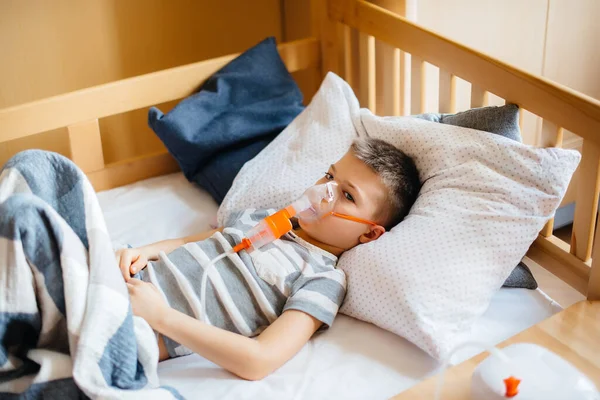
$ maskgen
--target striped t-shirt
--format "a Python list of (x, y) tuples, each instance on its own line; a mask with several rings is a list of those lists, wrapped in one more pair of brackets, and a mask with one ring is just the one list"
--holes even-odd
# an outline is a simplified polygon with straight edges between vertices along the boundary
[[(324, 329), (331, 325), (345, 296), (346, 280), (343, 272), (335, 268), (337, 257), (305, 241), (290, 231), (280, 239), (251, 252), (243, 251), (220, 260), (210, 272), (206, 292), (207, 299), (206, 310), (209, 322), (214, 326), (249, 337), (257, 336), (286, 310), (300, 310), (323, 322)], [(160, 291), (170, 307), (201, 320), (201, 281), (205, 265), (215, 257), (238, 244), (250, 228), (273, 211), (248, 209), (233, 216), (224, 229), (206, 240), (186, 244), (166, 255), (162, 253), (158, 261), (150, 262), (140, 275), (143, 280), (153, 283)], [(189, 354), (190, 350), (165, 336), (165, 343), (171, 357)]]

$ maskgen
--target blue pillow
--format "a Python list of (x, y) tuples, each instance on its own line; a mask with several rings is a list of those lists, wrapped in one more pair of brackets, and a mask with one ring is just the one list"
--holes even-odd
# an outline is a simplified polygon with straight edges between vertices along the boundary
[(274, 38), (267, 38), (232, 61), (207, 80), (197, 93), (183, 100), (171, 111), (165, 115), (156, 107), (149, 108), (148, 123), (178, 163), (186, 178), (204, 188), (220, 205), (235, 177), (246, 161), (252, 159), (304, 109), (301, 92), (279, 55)]

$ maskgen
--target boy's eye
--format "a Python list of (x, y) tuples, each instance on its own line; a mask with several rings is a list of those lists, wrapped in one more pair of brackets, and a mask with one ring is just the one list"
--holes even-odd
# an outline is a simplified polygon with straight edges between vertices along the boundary
[(350, 202), (354, 202), (354, 199), (351, 194), (347, 192), (343, 192), (343, 193), (347, 200), (352, 201)]
[(328, 172), (326, 172), (325, 175), (326, 180), (333, 180), (333, 175)]

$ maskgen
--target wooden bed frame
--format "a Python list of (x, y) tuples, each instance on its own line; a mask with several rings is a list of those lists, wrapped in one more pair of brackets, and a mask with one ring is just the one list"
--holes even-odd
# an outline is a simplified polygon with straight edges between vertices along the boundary
[[(280, 45), (279, 51), (290, 72), (312, 69), (323, 75), (332, 70), (350, 82), (356, 74), (356, 60), (360, 58), (358, 74), (361, 88), (366, 88), (366, 105), (374, 111), (376, 103), (375, 38), (394, 47), (389, 79), (393, 88), (392, 107), (394, 115), (400, 115), (406, 104), (407, 71), (413, 71), (410, 75), (412, 113), (424, 112), (427, 83), (424, 73), (426, 62), (439, 67), (439, 112), (454, 112), (456, 107), (456, 84), (458, 77), (471, 83), (471, 107), (487, 105), (488, 93), (492, 93), (533, 113), (543, 119), (539, 143), (543, 146), (562, 146), (564, 128), (583, 138), (582, 156), (575, 193), (576, 205), (571, 246), (552, 235), (553, 221), (549, 221), (527, 254), (530, 258), (592, 300), (600, 300), (600, 255), (595, 263), (591, 256), (600, 252), (600, 235), (595, 235), (599, 191), (600, 155), (600, 102), (542, 77), (535, 76), (420, 27), (395, 14), (362, 0), (311, 0), (313, 20), (313, 37)], [(99, 119), (186, 97), (195, 91), (200, 83), (238, 55), (230, 55), (123, 80), (0, 110), (0, 147), (5, 142), (67, 126), (70, 156), (86, 173), (97, 191), (109, 189), (151, 177), (178, 171), (178, 166), (165, 150), (109, 164), (104, 161), (99, 123)], [(361, 41), (358, 52), (351, 42), (352, 30), (358, 31)], [(411, 61), (407, 64), (405, 54), (411, 54)]]

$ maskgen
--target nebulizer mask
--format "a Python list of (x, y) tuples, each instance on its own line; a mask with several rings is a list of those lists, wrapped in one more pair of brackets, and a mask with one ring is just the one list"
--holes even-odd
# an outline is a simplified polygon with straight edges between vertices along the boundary
[(322, 218), (327, 215), (333, 210), (336, 198), (337, 186), (336, 182), (329, 182), (313, 186), (306, 190), (302, 196), (291, 204), (283, 209), (263, 219), (254, 227), (247, 232), (245, 237), (239, 245), (234, 248), (235, 252), (245, 249), (256, 249), (279, 238), (292, 229), (291, 218), (295, 217), (300, 220), (309, 221), (315, 221)]
[(208, 277), (217, 261), (243, 250), (252, 250), (257, 249), (281, 237), (292, 229), (291, 219), (295, 217), (301, 220), (309, 222), (318, 220), (332, 213), (338, 196), (337, 185), (333, 180), (323, 184), (315, 185), (307, 189), (302, 196), (288, 206), (265, 218), (247, 232), (241, 243), (211, 260), (204, 269), (201, 286), (202, 317), (206, 323), (209, 323), (206, 313), (206, 289)]

